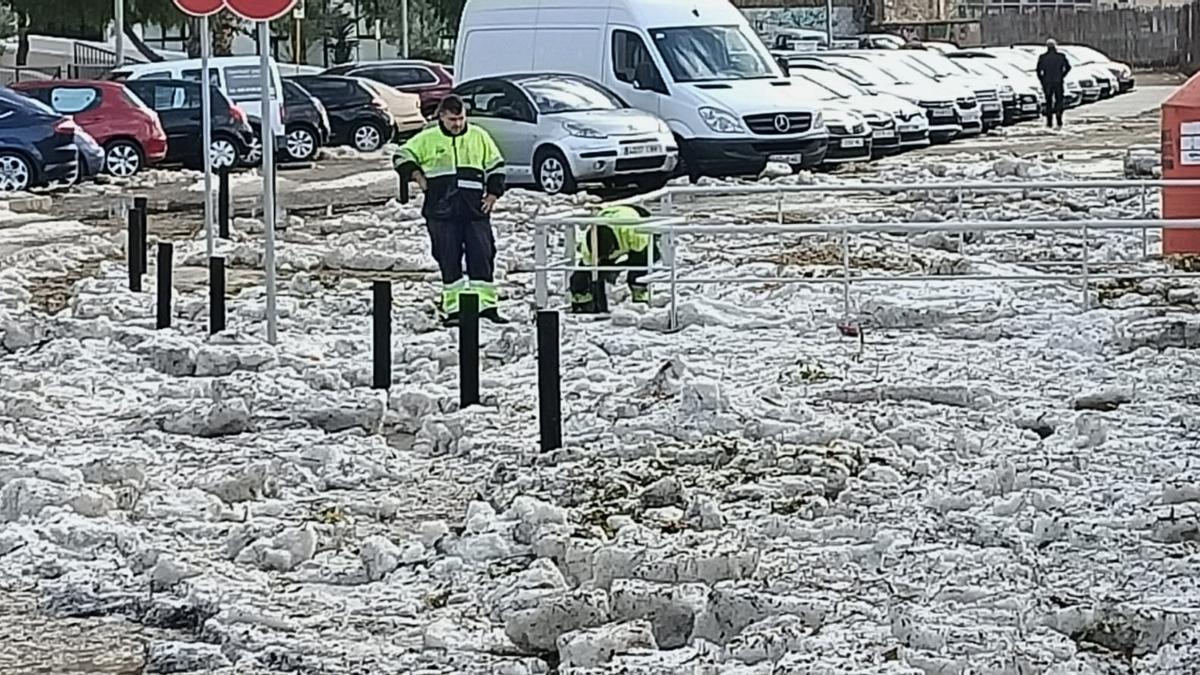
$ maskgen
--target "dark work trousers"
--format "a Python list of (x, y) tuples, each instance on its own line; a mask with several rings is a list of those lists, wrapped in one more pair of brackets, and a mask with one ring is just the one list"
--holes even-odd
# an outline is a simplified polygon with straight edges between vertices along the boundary
[(1048, 127), (1056, 123), (1059, 128), (1063, 123), (1063, 114), (1065, 106), (1064, 85), (1061, 81), (1056, 83), (1044, 83), (1043, 86), (1046, 102), (1046, 108), (1045, 113)]
[[(605, 259), (598, 260), (598, 267), (647, 267), (647, 250), (629, 253), (621, 263)], [(570, 289), (572, 293), (587, 293), (591, 288), (592, 272), (580, 270), (573, 273), (570, 279)], [(632, 288), (639, 286), (640, 280), (649, 273), (645, 269), (627, 270), (627, 283)], [(620, 273), (617, 271), (597, 272), (598, 280), (607, 283), (615, 283)], [(662, 258), (656, 245), (655, 252), (656, 261)], [(585, 261), (580, 264), (590, 264), (590, 261)]]
[(449, 286), (461, 280), (464, 272), (464, 257), (466, 276), (472, 281), (492, 283), (493, 279), (496, 248), (490, 219), (429, 219), (426, 224), (430, 234), (433, 255), (438, 264), (444, 286)]

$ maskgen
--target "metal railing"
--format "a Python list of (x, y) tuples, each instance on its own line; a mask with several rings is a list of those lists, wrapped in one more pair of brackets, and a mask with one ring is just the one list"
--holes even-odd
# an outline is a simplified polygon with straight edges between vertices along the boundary
[[(1097, 232), (1116, 230), (1141, 230), (1143, 260), (1149, 259), (1148, 230), (1200, 229), (1200, 219), (1150, 219), (1148, 201), (1149, 191), (1168, 187), (1200, 189), (1200, 180), (974, 182), (962, 183), (878, 183), (768, 186), (758, 185), (698, 187), (694, 186), (670, 187), (633, 200), (644, 206), (657, 205), (659, 212), (649, 219), (617, 221), (591, 217), (544, 217), (535, 219), (535, 299), (539, 309), (549, 306), (549, 274), (563, 272), (566, 286), (572, 273), (583, 271), (595, 276), (604, 271), (646, 271), (641, 283), (669, 286), (669, 327), (677, 328), (678, 285), (842, 284), (844, 314), (851, 315), (851, 286), (866, 283), (927, 283), (931, 281), (998, 282), (1080, 282), (1082, 287), (1082, 305), (1085, 311), (1091, 308), (1090, 286), (1093, 281), (1162, 278), (1200, 278), (1200, 273), (1139, 271), (1134, 273), (1097, 272), (1090, 261), (1089, 238)], [(904, 275), (853, 275), (850, 263), (850, 236), (868, 234), (907, 234), (932, 232), (961, 233), (1000, 232), (1081, 232), (1082, 258), (1066, 263), (1079, 268), (1079, 273)], [(716, 277), (680, 274), (677, 255), (680, 237), (749, 234), (809, 234), (841, 237), (841, 276), (817, 277), (751, 276)], [(1142, 219), (1042, 220), (961, 220), (965, 193), (1035, 191), (1040, 190), (1140, 190)], [(956, 220), (936, 222), (787, 223), (783, 204), (786, 194), (819, 193), (955, 193), (957, 198)], [(628, 225), (661, 238), (662, 264), (656, 264), (652, 249), (645, 267), (600, 267), (594, 261), (576, 261), (575, 227), (595, 225)], [(675, 213), (681, 199), (701, 197), (763, 195), (777, 195), (776, 224), (733, 225), (693, 223)], [(564, 258), (548, 261), (551, 231), (565, 226)], [(1040, 261), (1026, 265), (1063, 264), (1063, 261)]]
[(24, 66), (10, 66), (8, 67), (0, 67), (0, 85), (7, 86), (19, 82), (33, 80), (37, 81), (62, 78), (62, 68), (53, 66), (34, 67)]

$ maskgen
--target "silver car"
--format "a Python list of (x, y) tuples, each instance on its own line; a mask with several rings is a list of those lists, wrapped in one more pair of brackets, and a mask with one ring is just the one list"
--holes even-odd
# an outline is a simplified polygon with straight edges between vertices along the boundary
[(678, 146), (668, 126), (659, 118), (631, 107), (601, 85), (580, 76), (561, 74), (525, 74), (480, 79), (461, 84), (453, 91), (465, 101), (470, 121), (490, 132), (505, 158), (507, 179), (514, 184), (534, 184), (549, 193), (571, 193), (582, 183), (635, 184), (648, 190), (663, 186), (671, 178), (678, 162)]

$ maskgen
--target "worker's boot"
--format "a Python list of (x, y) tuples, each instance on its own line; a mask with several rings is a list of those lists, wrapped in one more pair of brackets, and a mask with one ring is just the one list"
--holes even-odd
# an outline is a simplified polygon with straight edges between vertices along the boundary
[(630, 287), (631, 302), (638, 304), (650, 304), (650, 291), (648, 287), (643, 285), (635, 285), (631, 284)]

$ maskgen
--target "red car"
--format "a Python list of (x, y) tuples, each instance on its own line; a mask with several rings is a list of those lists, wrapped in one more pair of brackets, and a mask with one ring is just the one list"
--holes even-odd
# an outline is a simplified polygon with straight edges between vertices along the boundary
[(92, 136), (105, 151), (104, 170), (113, 175), (123, 177), (132, 176), (146, 166), (162, 161), (167, 156), (167, 136), (157, 114), (119, 82), (84, 80), (39, 80), (13, 83), (12, 88), (45, 104), (60, 114), (71, 116), (79, 126)]
[(428, 119), (433, 117), (439, 104), (444, 97), (450, 94), (454, 87), (453, 75), (447, 67), (433, 62), (414, 60), (387, 60), (383, 61), (343, 64), (327, 69), (324, 74), (360, 77), (376, 81), (390, 86), (403, 92), (420, 95), (422, 112)]

